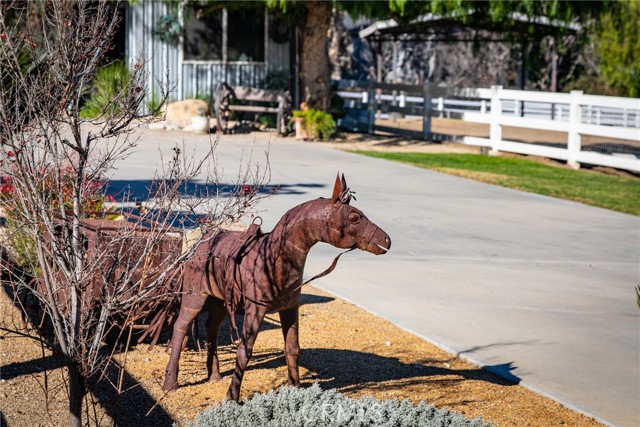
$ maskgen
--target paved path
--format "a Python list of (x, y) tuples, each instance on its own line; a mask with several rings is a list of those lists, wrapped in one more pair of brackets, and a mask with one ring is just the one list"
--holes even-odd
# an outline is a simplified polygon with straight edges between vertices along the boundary
[[(261, 204), (264, 230), (269, 230), (286, 210), (313, 197), (329, 197), (336, 171), (345, 172), (349, 186), (358, 193), (354, 204), (388, 232), (393, 241), (391, 253), (380, 257), (364, 253), (351, 253), (342, 258), (335, 272), (314, 283), (449, 350), (614, 426), (640, 426), (640, 314), (635, 301), (634, 286), (640, 282), (640, 218), (551, 198), (511, 190), (407, 166), (333, 150), (319, 144), (304, 144), (274, 139), (270, 147), (271, 183), (283, 185), (281, 194)], [(206, 138), (171, 133), (147, 132), (137, 153), (121, 166), (114, 178), (127, 181), (148, 178), (157, 166), (158, 143), (167, 148), (179, 138), (188, 137), (187, 148), (204, 149)], [(217, 153), (229, 179), (234, 176), (242, 152), (246, 158), (253, 146), (253, 158), (262, 161), (268, 135), (224, 136)], [(308, 277), (326, 268), (337, 251), (326, 245), (317, 245), (310, 255), (306, 273)]]

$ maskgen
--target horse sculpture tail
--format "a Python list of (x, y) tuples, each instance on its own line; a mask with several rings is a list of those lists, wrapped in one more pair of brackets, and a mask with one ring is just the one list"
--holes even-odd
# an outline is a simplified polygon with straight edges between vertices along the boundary
[[(139, 309), (141, 313), (148, 312), (149, 314), (156, 313), (142, 335), (138, 338), (137, 342), (140, 343), (147, 337), (151, 337), (151, 341), (149, 345), (149, 350), (153, 349), (159, 338), (165, 324), (172, 324), (180, 309), (181, 300), (180, 295), (182, 294), (184, 286), (184, 265), (180, 265), (167, 277), (162, 286), (159, 286), (155, 292), (156, 299), (152, 297), (151, 301), (145, 306)], [(171, 298), (167, 301), (167, 295)]]

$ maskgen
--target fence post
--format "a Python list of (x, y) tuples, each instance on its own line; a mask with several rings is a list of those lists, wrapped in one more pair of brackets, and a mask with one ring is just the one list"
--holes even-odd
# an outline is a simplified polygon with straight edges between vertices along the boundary
[(490, 139), (491, 149), (489, 152), (490, 155), (499, 155), (499, 148), (502, 137), (502, 130), (500, 122), (500, 118), (502, 114), (502, 101), (500, 98), (500, 93), (502, 89), (502, 86), (497, 86), (491, 86), (490, 123)]
[(579, 130), (582, 118), (581, 104), (580, 103), (583, 91), (571, 91), (570, 94), (569, 127), (567, 144), (568, 156), (567, 164), (572, 168), (579, 169), (580, 165), (577, 159), (578, 155), (581, 150), (581, 136)]
[(430, 83), (426, 80), (423, 85), (423, 99), (424, 103), (423, 108), (423, 131), (422, 136), (423, 140), (431, 140), (432, 129), (431, 128), (432, 101)]
[(375, 130), (375, 123), (376, 107), (377, 103), (375, 90), (374, 85), (370, 81), (368, 89), (368, 134), (374, 134)]

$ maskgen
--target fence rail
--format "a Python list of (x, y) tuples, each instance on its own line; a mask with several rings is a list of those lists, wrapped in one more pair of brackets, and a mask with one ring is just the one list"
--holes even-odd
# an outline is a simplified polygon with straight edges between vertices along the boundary
[[(496, 154), (501, 151), (540, 156), (563, 160), (573, 167), (579, 167), (581, 163), (611, 167), (640, 172), (640, 99), (586, 95), (579, 91), (568, 93), (554, 93), (503, 89), (500, 85), (489, 88), (463, 88), (459, 89), (435, 87), (428, 84), (416, 86), (403, 84), (399, 85), (362, 81), (341, 80), (334, 83), (338, 86), (337, 95), (343, 98), (347, 116), (337, 122), (340, 127), (357, 131), (372, 133), (379, 131), (405, 135), (427, 140), (448, 138), (452, 135), (434, 133), (431, 124), (431, 117), (457, 118), (469, 122), (489, 125), (489, 137), (465, 136), (459, 141), (465, 144), (491, 148), (491, 153)], [(504, 140), (502, 134), (503, 126), (549, 131), (563, 132), (567, 134), (565, 147), (560, 147)], [(422, 132), (375, 123), (378, 119), (403, 117), (422, 119)], [(621, 140), (615, 143), (593, 144), (583, 148), (582, 136)], [(624, 149), (615, 149), (619, 145), (624, 145)]]

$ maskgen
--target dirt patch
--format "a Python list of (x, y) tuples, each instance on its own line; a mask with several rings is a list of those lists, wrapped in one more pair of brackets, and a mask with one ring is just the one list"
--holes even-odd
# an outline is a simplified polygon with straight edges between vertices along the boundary
[[(325, 292), (310, 286), (305, 289), (301, 311), (301, 376), (304, 387), (318, 381), (323, 388), (337, 388), (349, 396), (373, 395), (380, 399), (408, 399), (414, 402), (423, 400), (436, 406), (460, 412), (469, 417), (478, 417), (501, 426), (597, 426), (597, 422), (520, 386), (511, 384), (494, 375), (445, 352), (426, 341)], [(229, 341), (228, 327), (222, 324), (221, 369), (224, 379), (216, 383), (206, 382), (206, 352), (196, 350), (203, 341), (192, 342), (181, 358), (180, 389), (165, 395), (161, 389), (165, 366), (169, 357), (163, 344), (150, 351), (143, 345), (133, 348), (126, 356), (126, 369), (123, 373), (123, 393), (119, 412), (116, 406), (117, 398), (107, 380), (91, 397), (100, 402), (96, 413), (90, 416), (101, 418), (101, 425), (108, 425), (110, 417), (118, 413), (119, 426), (163, 426), (191, 419), (204, 408), (223, 399), (234, 367), (234, 345)], [(66, 393), (60, 361), (52, 358), (49, 351), (44, 352), (33, 340), (5, 334), (0, 338), (0, 362), (2, 367), (0, 385), (0, 406), (3, 412), (2, 425), (17, 427), (66, 424)], [(286, 370), (282, 350), (282, 338), (277, 315), (268, 315), (257, 341), (254, 356), (245, 375), (242, 391), (242, 399), (286, 384)], [(17, 320), (17, 312), (4, 292), (0, 292), (0, 322), (5, 328)], [(47, 404), (42, 388), (45, 378), (51, 390)], [(108, 380), (117, 383), (118, 372), (114, 365)], [(126, 354), (119, 354), (118, 360), (122, 362)]]
[(482, 150), (478, 147), (465, 145), (453, 142), (446, 141), (442, 142), (432, 142), (409, 138), (404, 136), (384, 135), (375, 135), (352, 133), (342, 133), (331, 142), (316, 142), (316, 143), (330, 146), (337, 149), (354, 151), (353, 150), (388, 151), (397, 152), (445, 153), (470, 153), (479, 154)]
[(505, 175), (487, 172), (467, 170), (463, 170), (452, 168), (446, 168), (442, 167), (440, 168), (435, 168), (434, 170), (456, 176), (467, 178), (486, 183), (493, 184), (499, 184), (502, 182), (506, 181), (509, 177)]

